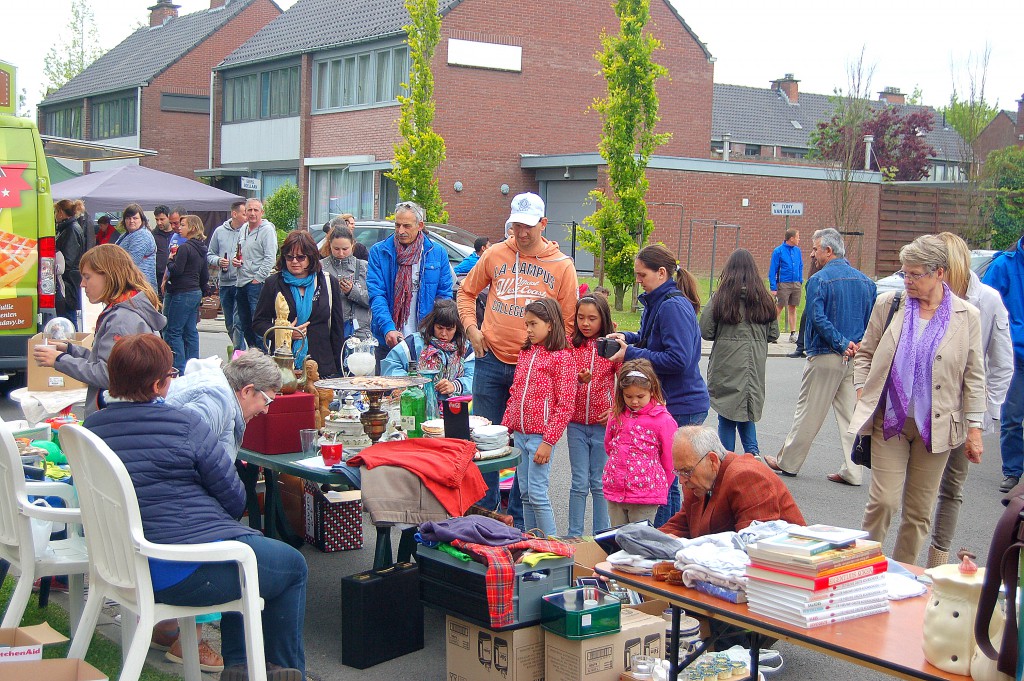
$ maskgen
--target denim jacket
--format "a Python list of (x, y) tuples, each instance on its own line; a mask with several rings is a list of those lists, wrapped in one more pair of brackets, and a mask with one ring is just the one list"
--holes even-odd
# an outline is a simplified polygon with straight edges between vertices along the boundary
[(834, 258), (808, 280), (806, 314), (808, 318), (806, 330), (806, 351), (809, 356), (824, 354), (843, 354), (851, 341), (858, 343), (862, 340), (876, 297), (876, 286), (868, 277), (851, 266), (846, 258)]

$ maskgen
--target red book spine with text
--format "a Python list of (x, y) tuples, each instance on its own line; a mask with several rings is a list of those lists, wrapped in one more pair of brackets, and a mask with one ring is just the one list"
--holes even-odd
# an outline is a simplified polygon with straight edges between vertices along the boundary
[(747, 567), (747, 576), (754, 578), (811, 591), (815, 591), (842, 584), (887, 571), (888, 564), (886, 560), (870, 565), (827, 576), (817, 577), (811, 577), (776, 568), (770, 568), (766, 566), (752, 565)]

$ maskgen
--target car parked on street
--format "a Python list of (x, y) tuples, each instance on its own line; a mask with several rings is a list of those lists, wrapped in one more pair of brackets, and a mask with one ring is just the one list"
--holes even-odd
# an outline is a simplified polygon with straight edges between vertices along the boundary
[[(983, 278), (986, 271), (993, 258), (998, 251), (980, 249), (971, 251), (971, 269), (977, 274), (979, 278)], [(905, 288), (903, 278), (896, 273), (876, 280), (877, 295), (892, 291), (901, 291)]]
[[(474, 242), (478, 236), (461, 228), (450, 225), (427, 223), (426, 231), (430, 238), (445, 248), (448, 254), (450, 263), (453, 268), (474, 252)], [(356, 240), (368, 248), (394, 234), (394, 223), (386, 221), (357, 221), (354, 230)], [(319, 240), (318, 246), (322, 246), (327, 234)]]

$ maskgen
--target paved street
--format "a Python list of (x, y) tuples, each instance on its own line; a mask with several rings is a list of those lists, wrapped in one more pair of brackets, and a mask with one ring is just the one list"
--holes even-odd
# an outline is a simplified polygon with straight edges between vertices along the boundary
[[(368, 569), (372, 565), (373, 527), (364, 521), (364, 548), (359, 551), (324, 554), (310, 546), (303, 547), (310, 573), (305, 634), (309, 678), (315, 681), (347, 678), (371, 681), (390, 679), (418, 679), (440, 681), (445, 678), (443, 615), (436, 610), (426, 609), (426, 649), (361, 672), (340, 664), (340, 577)], [(815, 440), (814, 447), (798, 477), (785, 479), (808, 521), (859, 527), (867, 492), (868, 476), (862, 489), (828, 483), (824, 476), (836, 470), (840, 462), (839, 439), (834, 420), (830, 417)], [(967, 546), (979, 554), (979, 562), (985, 561), (992, 530), (1002, 508), (998, 488), (1001, 477), (997, 435), (986, 436), (983, 464), (973, 467), (967, 484), (965, 504), (953, 547)], [(802, 360), (770, 356), (767, 367), (768, 392), (763, 420), (758, 424), (758, 438), (763, 454), (775, 454), (784, 440), (791, 423), (803, 365)], [(786, 663), (782, 674), (772, 678), (792, 680), (818, 678), (845, 681), (887, 678), (880, 674), (784, 643), (779, 644)], [(569, 468), (564, 442), (556, 449), (551, 479), (551, 496), (559, 529), (566, 530)], [(201, 335), (202, 355), (223, 354), (228, 335), (213, 331), (217, 325), (207, 322)], [(18, 408), (6, 398), (0, 404), (0, 414), (5, 418), (17, 418)], [(784, 343), (772, 347), (772, 354), (791, 352), (794, 346)], [(885, 547), (889, 553), (894, 542), (892, 530)], [(717, 423), (713, 414), (707, 424)]]

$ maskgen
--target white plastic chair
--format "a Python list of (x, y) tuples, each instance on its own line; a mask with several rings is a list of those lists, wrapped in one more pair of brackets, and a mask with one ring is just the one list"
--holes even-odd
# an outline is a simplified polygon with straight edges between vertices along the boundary
[[(20, 571), (20, 576), (0, 626), (6, 628), (19, 626), (32, 592), (33, 583), (37, 578), (61, 575), (69, 575), (70, 618), (73, 629), (82, 617), (84, 597), (84, 576), (89, 568), (86, 543), (77, 531), (81, 518), (75, 503), (75, 491), (70, 485), (59, 482), (26, 481), (20, 455), (8, 424), (0, 423), (0, 525), (0, 559), (5, 560)], [(48, 545), (53, 553), (37, 559), (31, 526), (32, 517), (68, 525), (68, 538), (63, 540), (51, 540)], [(68, 508), (61, 509), (30, 504), (28, 495), (39, 496), (56, 496), (64, 500)]]
[[(65, 425), (60, 430), (61, 446), (70, 463), (79, 492), (82, 520), (90, 555), (89, 592), (81, 622), (68, 653), (68, 658), (85, 658), (104, 600), (108, 598), (122, 605), (122, 633), (124, 662), (120, 679), (137, 680), (145, 661), (154, 625), (161, 620), (179, 619), (186, 679), (199, 681), (200, 675), (195, 615), (227, 611), (242, 613), (246, 635), (247, 664), (251, 681), (266, 681), (266, 672), (256, 556), (251, 548), (242, 542), (232, 541), (183, 545), (156, 544), (144, 538), (138, 500), (127, 470), (121, 461), (99, 437), (79, 425)], [(148, 562), (149, 558), (183, 562), (237, 562), (242, 596), (234, 601), (202, 607), (175, 606), (155, 602)], [(137, 627), (130, 627), (131, 616), (126, 610), (138, 616)]]

